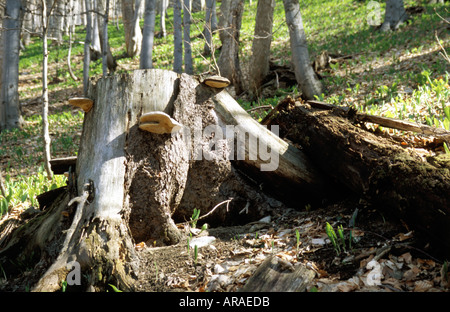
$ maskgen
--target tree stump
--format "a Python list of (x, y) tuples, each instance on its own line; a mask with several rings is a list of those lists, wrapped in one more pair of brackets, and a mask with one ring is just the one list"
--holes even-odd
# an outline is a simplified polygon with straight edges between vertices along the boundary
[[(261, 189), (259, 184), (247, 176), (244, 169), (235, 167), (234, 147), (238, 142), (244, 156), (239, 162), (260, 170), (271, 160), (266, 157), (248, 158), (256, 149), (234, 130), (238, 130), (249, 136), (255, 136), (259, 143), (277, 152), (277, 165), (269, 171), (260, 171), (257, 177), (266, 178), (267, 184), (276, 177), (280, 186), (291, 184), (305, 195), (305, 201), (321, 193), (322, 181), (302, 152), (281, 140), (270, 131), (253, 120), (226, 92), (202, 85), (195, 77), (162, 70), (137, 70), (129, 74), (104, 77), (89, 87), (88, 97), (94, 101), (93, 107), (85, 116), (75, 172), (69, 176), (69, 181), (77, 181), (53, 201), (41, 215), (11, 234), (1, 247), (0, 258), (3, 264), (9, 258), (30, 258), (39, 263), (39, 268), (33, 271), (35, 291), (57, 291), (70, 271), (72, 262), (78, 263), (83, 274), (82, 289), (100, 289), (111, 282), (122, 290), (133, 290), (133, 274), (139, 266), (139, 260), (135, 253), (134, 244), (144, 242), (153, 246), (177, 244), (183, 235), (174, 222), (188, 220), (195, 209), (200, 209), (202, 215), (212, 212), (205, 221), (220, 224), (236, 224), (249, 222), (264, 215), (273, 202)], [(161, 111), (171, 116), (184, 127), (177, 133), (149, 133), (139, 128), (140, 116), (155, 111)], [(227, 120), (234, 122), (231, 133), (221, 131), (227, 124)], [(212, 208), (225, 201), (229, 204), (212, 211)], [(279, 187), (277, 195), (283, 196), (283, 187)], [(317, 192), (311, 192), (311, 188), (317, 188)]]

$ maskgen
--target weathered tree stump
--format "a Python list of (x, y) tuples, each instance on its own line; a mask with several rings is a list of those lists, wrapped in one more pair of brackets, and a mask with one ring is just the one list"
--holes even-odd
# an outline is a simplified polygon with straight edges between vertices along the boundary
[[(168, 71), (154, 69), (137, 71), (126, 75), (107, 76), (89, 87), (88, 97), (94, 101), (94, 105), (85, 116), (75, 172), (68, 181), (76, 180), (76, 185), (69, 185), (68, 191), (58, 196), (43, 213), (15, 232), (3, 243), (0, 258), (3, 264), (9, 258), (29, 258), (33, 253), (33, 261), (40, 263), (34, 273), (34, 291), (54, 291), (59, 289), (75, 261), (83, 273), (82, 288), (97, 289), (111, 282), (122, 290), (133, 289), (133, 274), (140, 263), (133, 248), (135, 243), (146, 242), (150, 245), (167, 245), (178, 243), (183, 236), (173, 220), (188, 221), (195, 207), (204, 215), (224, 200), (230, 203), (215, 210), (205, 221), (221, 223), (242, 223), (262, 217), (272, 202), (260, 188), (259, 181), (254, 182), (242, 173), (245, 169), (235, 167), (236, 159), (259, 173), (253, 177), (264, 178), (268, 185), (272, 178), (278, 179), (277, 195), (282, 198), (295, 188), (297, 197), (303, 191), (304, 200), (312, 199), (320, 193), (324, 184), (302, 152), (281, 140), (270, 131), (250, 118), (225, 91), (213, 89), (203, 85), (193, 77)], [(153, 111), (162, 111), (184, 126), (176, 133), (149, 133), (139, 128), (140, 116)], [(273, 167), (269, 157), (247, 157), (254, 154), (260, 156), (261, 151), (241, 137), (239, 133), (256, 138), (259, 145), (273, 150), (277, 161)], [(241, 147), (242, 159), (234, 158), (236, 144)], [(290, 184), (294, 186), (283, 191), (283, 187)], [(219, 130), (228, 125), (229, 132)]]

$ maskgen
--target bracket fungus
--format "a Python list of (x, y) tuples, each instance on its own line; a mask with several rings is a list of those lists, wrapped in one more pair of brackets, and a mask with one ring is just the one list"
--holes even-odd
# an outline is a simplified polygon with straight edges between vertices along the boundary
[(212, 76), (210, 76), (203, 79), (203, 83), (208, 86), (215, 88), (224, 88), (230, 85), (230, 81), (227, 78), (216, 75)]
[(179, 131), (182, 127), (182, 125), (176, 121), (167, 114), (163, 112), (148, 112), (150, 113), (143, 114), (140, 118), (139, 129), (153, 133), (161, 134), (166, 133), (173, 133)]
[(93, 100), (92, 100), (88, 98), (76, 97), (77, 98), (73, 98), (69, 99), (69, 103), (74, 106), (82, 108), (85, 112), (89, 112), (93, 105)]

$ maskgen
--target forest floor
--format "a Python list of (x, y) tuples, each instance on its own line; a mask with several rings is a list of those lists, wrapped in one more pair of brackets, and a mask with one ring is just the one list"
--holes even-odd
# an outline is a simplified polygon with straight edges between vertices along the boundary
[[(261, 263), (272, 255), (287, 263), (284, 273), (288, 273), (299, 265), (303, 265), (316, 273), (313, 281), (305, 288), (308, 292), (446, 292), (450, 288), (448, 271), (444, 270), (443, 261), (430, 256), (427, 242), (421, 240), (401, 222), (394, 221), (383, 215), (377, 208), (353, 199), (344, 199), (338, 202), (310, 211), (288, 208), (275, 209), (263, 220), (240, 226), (216, 227), (203, 231), (197, 236), (186, 236), (187, 240), (175, 246), (154, 248), (141, 243), (136, 246), (144, 268), (139, 274), (136, 291), (223, 291), (228, 292), (239, 291), (252, 276)], [(326, 232), (327, 221), (336, 231), (339, 225), (343, 226), (346, 246), (341, 245), (339, 255), (331, 243)], [(347, 227), (359, 206), (354, 229)], [(353, 234), (352, 247), (349, 246), (349, 233), (351, 229)], [(194, 244), (200, 245), (195, 254)]]
[[(262, 262), (270, 256), (277, 256), (293, 266), (304, 265), (316, 273), (306, 291), (333, 292), (364, 291), (389, 292), (433, 291), (446, 293), (450, 288), (450, 276), (445, 259), (437, 257), (425, 241), (400, 220), (394, 220), (369, 203), (350, 197), (312, 209), (301, 207), (275, 207), (267, 219), (240, 226), (213, 227), (198, 234), (186, 235), (186, 241), (171, 247), (152, 247), (150, 243), (136, 242), (136, 249), (145, 269), (139, 272), (136, 291), (237, 291), (245, 284)], [(312, 60), (324, 50), (338, 57), (347, 56), (319, 71), (327, 89), (321, 100), (334, 104), (355, 107), (363, 112), (409, 120), (443, 127), (446, 119), (444, 109), (449, 106), (450, 96), (448, 65), (439, 54), (442, 50), (434, 35), (436, 29), (443, 46), (449, 50), (449, 30), (444, 22), (434, 17), (434, 7), (426, 7), (426, 13), (414, 15), (413, 22), (403, 26), (399, 31), (383, 35), (370, 29), (344, 36), (327, 33), (311, 24), (314, 16), (307, 12), (304, 17), (311, 44)], [(39, 63), (34, 61), (27, 67), (23, 67), (20, 76), (21, 105), (25, 121), (24, 130), (1, 133), (0, 164), (4, 170), (6, 183), (13, 192), (26, 177), (42, 177), (42, 154), (40, 89), (41, 85)], [(82, 95), (81, 82), (67, 83), (71, 78), (57, 75), (65, 64), (51, 61), (49, 73), (56, 73), (54, 78), (50, 77), (50, 125), (53, 158), (76, 155), (82, 128), (83, 112), (68, 105), (67, 98)], [(271, 84), (264, 90), (264, 97), (255, 101), (245, 96), (237, 100), (247, 109), (269, 104), (274, 106), (287, 95), (298, 96), (298, 90), (287, 82), (280, 81), (283, 85)], [(281, 33), (281, 23), (275, 18), (277, 35), (274, 39), (274, 62), (281, 67), (289, 63), (284, 51), (288, 50), (289, 39)], [(20, 218), (21, 213), (34, 204), (34, 193), (19, 193), (1, 222), (9, 218)], [(338, 234), (338, 226), (342, 226), (346, 245), (337, 253), (326, 232), (327, 221)], [(137, 69), (139, 61), (135, 58), (120, 60), (119, 67), (121, 71)], [(200, 237), (213, 237), (213, 243), (198, 249), (195, 256), (194, 239)], [(72, 58), (76, 74), (80, 77), (82, 54), (74, 51)], [(244, 74), (250, 44), (244, 29), (242, 39), (246, 45), (242, 52)], [(155, 50), (155, 63), (161, 67), (165, 62), (156, 60), (164, 45), (158, 42)], [(337, 17), (333, 23), (344, 23), (337, 14), (344, 14), (345, 9), (323, 14)], [(348, 27), (359, 27), (358, 21), (366, 17), (357, 9), (356, 24)], [(353, 228), (348, 224), (357, 209), (358, 213)], [(114, 54), (123, 53), (123, 48), (112, 45)], [(28, 289), (23, 277), (18, 289)], [(352, 247), (348, 246), (350, 230), (353, 236)], [(65, 184), (56, 178), (49, 183)], [(162, 55), (167, 58), (170, 52), (163, 51)], [(333, 24), (328, 31), (339, 28)], [(442, 15), (446, 15), (445, 9), (439, 9)], [(334, 40), (322, 40), (327, 35)]]

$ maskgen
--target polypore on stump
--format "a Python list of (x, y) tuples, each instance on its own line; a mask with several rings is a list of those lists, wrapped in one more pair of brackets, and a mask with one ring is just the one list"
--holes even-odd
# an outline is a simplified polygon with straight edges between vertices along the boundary
[(93, 105), (93, 100), (92, 100), (88, 98), (76, 97), (77, 98), (73, 98), (69, 99), (69, 103), (74, 106), (82, 108), (86, 113), (89, 112)]
[(210, 76), (204, 79), (203, 82), (206, 85), (215, 88), (223, 88), (227, 87), (230, 83), (230, 82), (227, 78), (215, 75), (214, 76)]
[(142, 130), (157, 134), (170, 133), (178, 132), (182, 127), (182, 125), (176, 121), (167, 114), (163, 112), (151, 112), (144, 114), (140, 117), (140, 121), (139, 128)]

